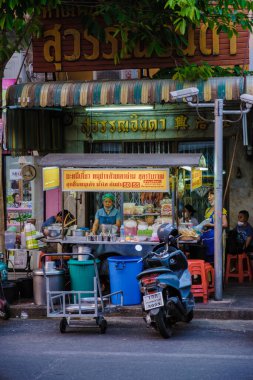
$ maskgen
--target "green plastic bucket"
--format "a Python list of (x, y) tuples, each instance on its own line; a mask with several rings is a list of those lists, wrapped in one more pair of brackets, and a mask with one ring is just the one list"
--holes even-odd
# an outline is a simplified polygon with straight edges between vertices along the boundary
[[(70, 278), (71, 290), (78, 291), (84, 290), (85, 291), (94, 291), (94, 279), (95, 275), (94, 260), (90, 260), (78, 261), (72, 259), (68, 261), (68, 265), (70, 274)], [(94, 297), (94, 293), (84, 293), (80, 296), (85, 298), (88, 297)], [(97, 259), (96, 258), (96, 262), (97, 266), (100, 261), (100, 260)]]

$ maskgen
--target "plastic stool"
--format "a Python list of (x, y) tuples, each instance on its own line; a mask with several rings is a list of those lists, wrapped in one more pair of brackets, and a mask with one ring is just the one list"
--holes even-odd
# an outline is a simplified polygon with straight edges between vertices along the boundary
[(214, 270), (213, 266), (209, 263), (205, 262), (205, 270), (206, 278), (208, 285), (207, 291), (208, 293), (208, 297), (215, 292), (214, 289)]
[(191, 259), (193, 260), (188, 260), (188, 266), (192, 277), (195, 275), (199, 277), (200, 277), (200, 283), (198, 284), (192, 284), (191, 289), (191, 291), (194, 297), (199, 297), (203, 298), (203, 303), (207, 303), (208, 299), (208, 283), (206, 278), (205, 261), (203, 260), (197, 260)]
[[(239, 283), (243, 283), (244, 282), (244, 278), (249, 278), (249, 281), (252, 281), (252, 275), (250, 262), (249, 258), (245, 252), (244, 252), (237, 255), (231, 254), (227, 254), (227, 262), (226, 267), (225, 282), (227, 285), (229, 278), (234, 278), (238, 279)], [(231, 267), (235, 267), (235, 272), (231, 272)]]

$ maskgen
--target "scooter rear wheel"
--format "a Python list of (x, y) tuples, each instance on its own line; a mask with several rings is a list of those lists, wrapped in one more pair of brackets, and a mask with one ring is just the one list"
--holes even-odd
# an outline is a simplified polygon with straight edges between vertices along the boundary
[(155, 316), (155, 320), (157, 327), (158, 330), (161, 336), (166, 339), (170, 338), (172, 335), (172, 328), (171, 324), (166, 317), (166, 316), (165, 312), (163, 308), (160, 308), (159, 313)]

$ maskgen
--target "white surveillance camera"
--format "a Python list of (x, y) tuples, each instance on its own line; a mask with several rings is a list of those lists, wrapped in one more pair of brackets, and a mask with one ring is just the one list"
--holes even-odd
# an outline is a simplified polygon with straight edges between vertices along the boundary
[(186, 99), (191, 98), (198, 95), (199, 91), (196, 87), (189, 87), (191, 88), (187, 88), (180, 90), (170, 92), (171, 101), (172, 100), (174, 100), (186, 98)]
[(252, 106), (253, 104), (253, 95), (247, 94), (242, 94), (240, 97), (241, 101), (246, 103), (246, 105), (248, 105)]

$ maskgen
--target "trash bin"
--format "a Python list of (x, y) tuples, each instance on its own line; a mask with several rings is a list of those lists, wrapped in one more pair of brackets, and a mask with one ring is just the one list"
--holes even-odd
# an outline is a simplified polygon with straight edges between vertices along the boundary
[[(38, 269), (33, 271), (33, 287), (34, 301), (36, 305), (46, 305), (46, 280), (44, 276), (44, 273), (42, 269)], [(65, 271), (63, 270), (58, 270), (52, 269), (54, 270), (46, 271), (46, 275), (49, 279), (49, 290), (52, 291), (63, 291), (65, 288)]]
[[(85, 260), (81, 261), (72, 259), (68, 261), (68, 265), (70, 274), (70, 278), (71, 290), (78, 291), (84, 290), (85, 291), (90, 291), (94, 292), (94, 279), (95, 275), (94, 260)], [(94, 297), (94, 293), (84, 293), (80, 296), (84, 298), (89, 297)], [(98, 265), (100, 261), (99, 259), (96, 259), (96, 264)]]
[[(141, 303), (141, 295), (136, 277), (142, 270), (144, 262), (140, 261), (141, 257), (135, 256), (116, 256), (114, 257), (108, 257), (109, 267), (110, 287), (111, 293), (122, 290), (123, 292), (123, 305), (133, 305)], [(112, 297), (112, 304), (120, 304), (120, 296), (116, 295)]]

